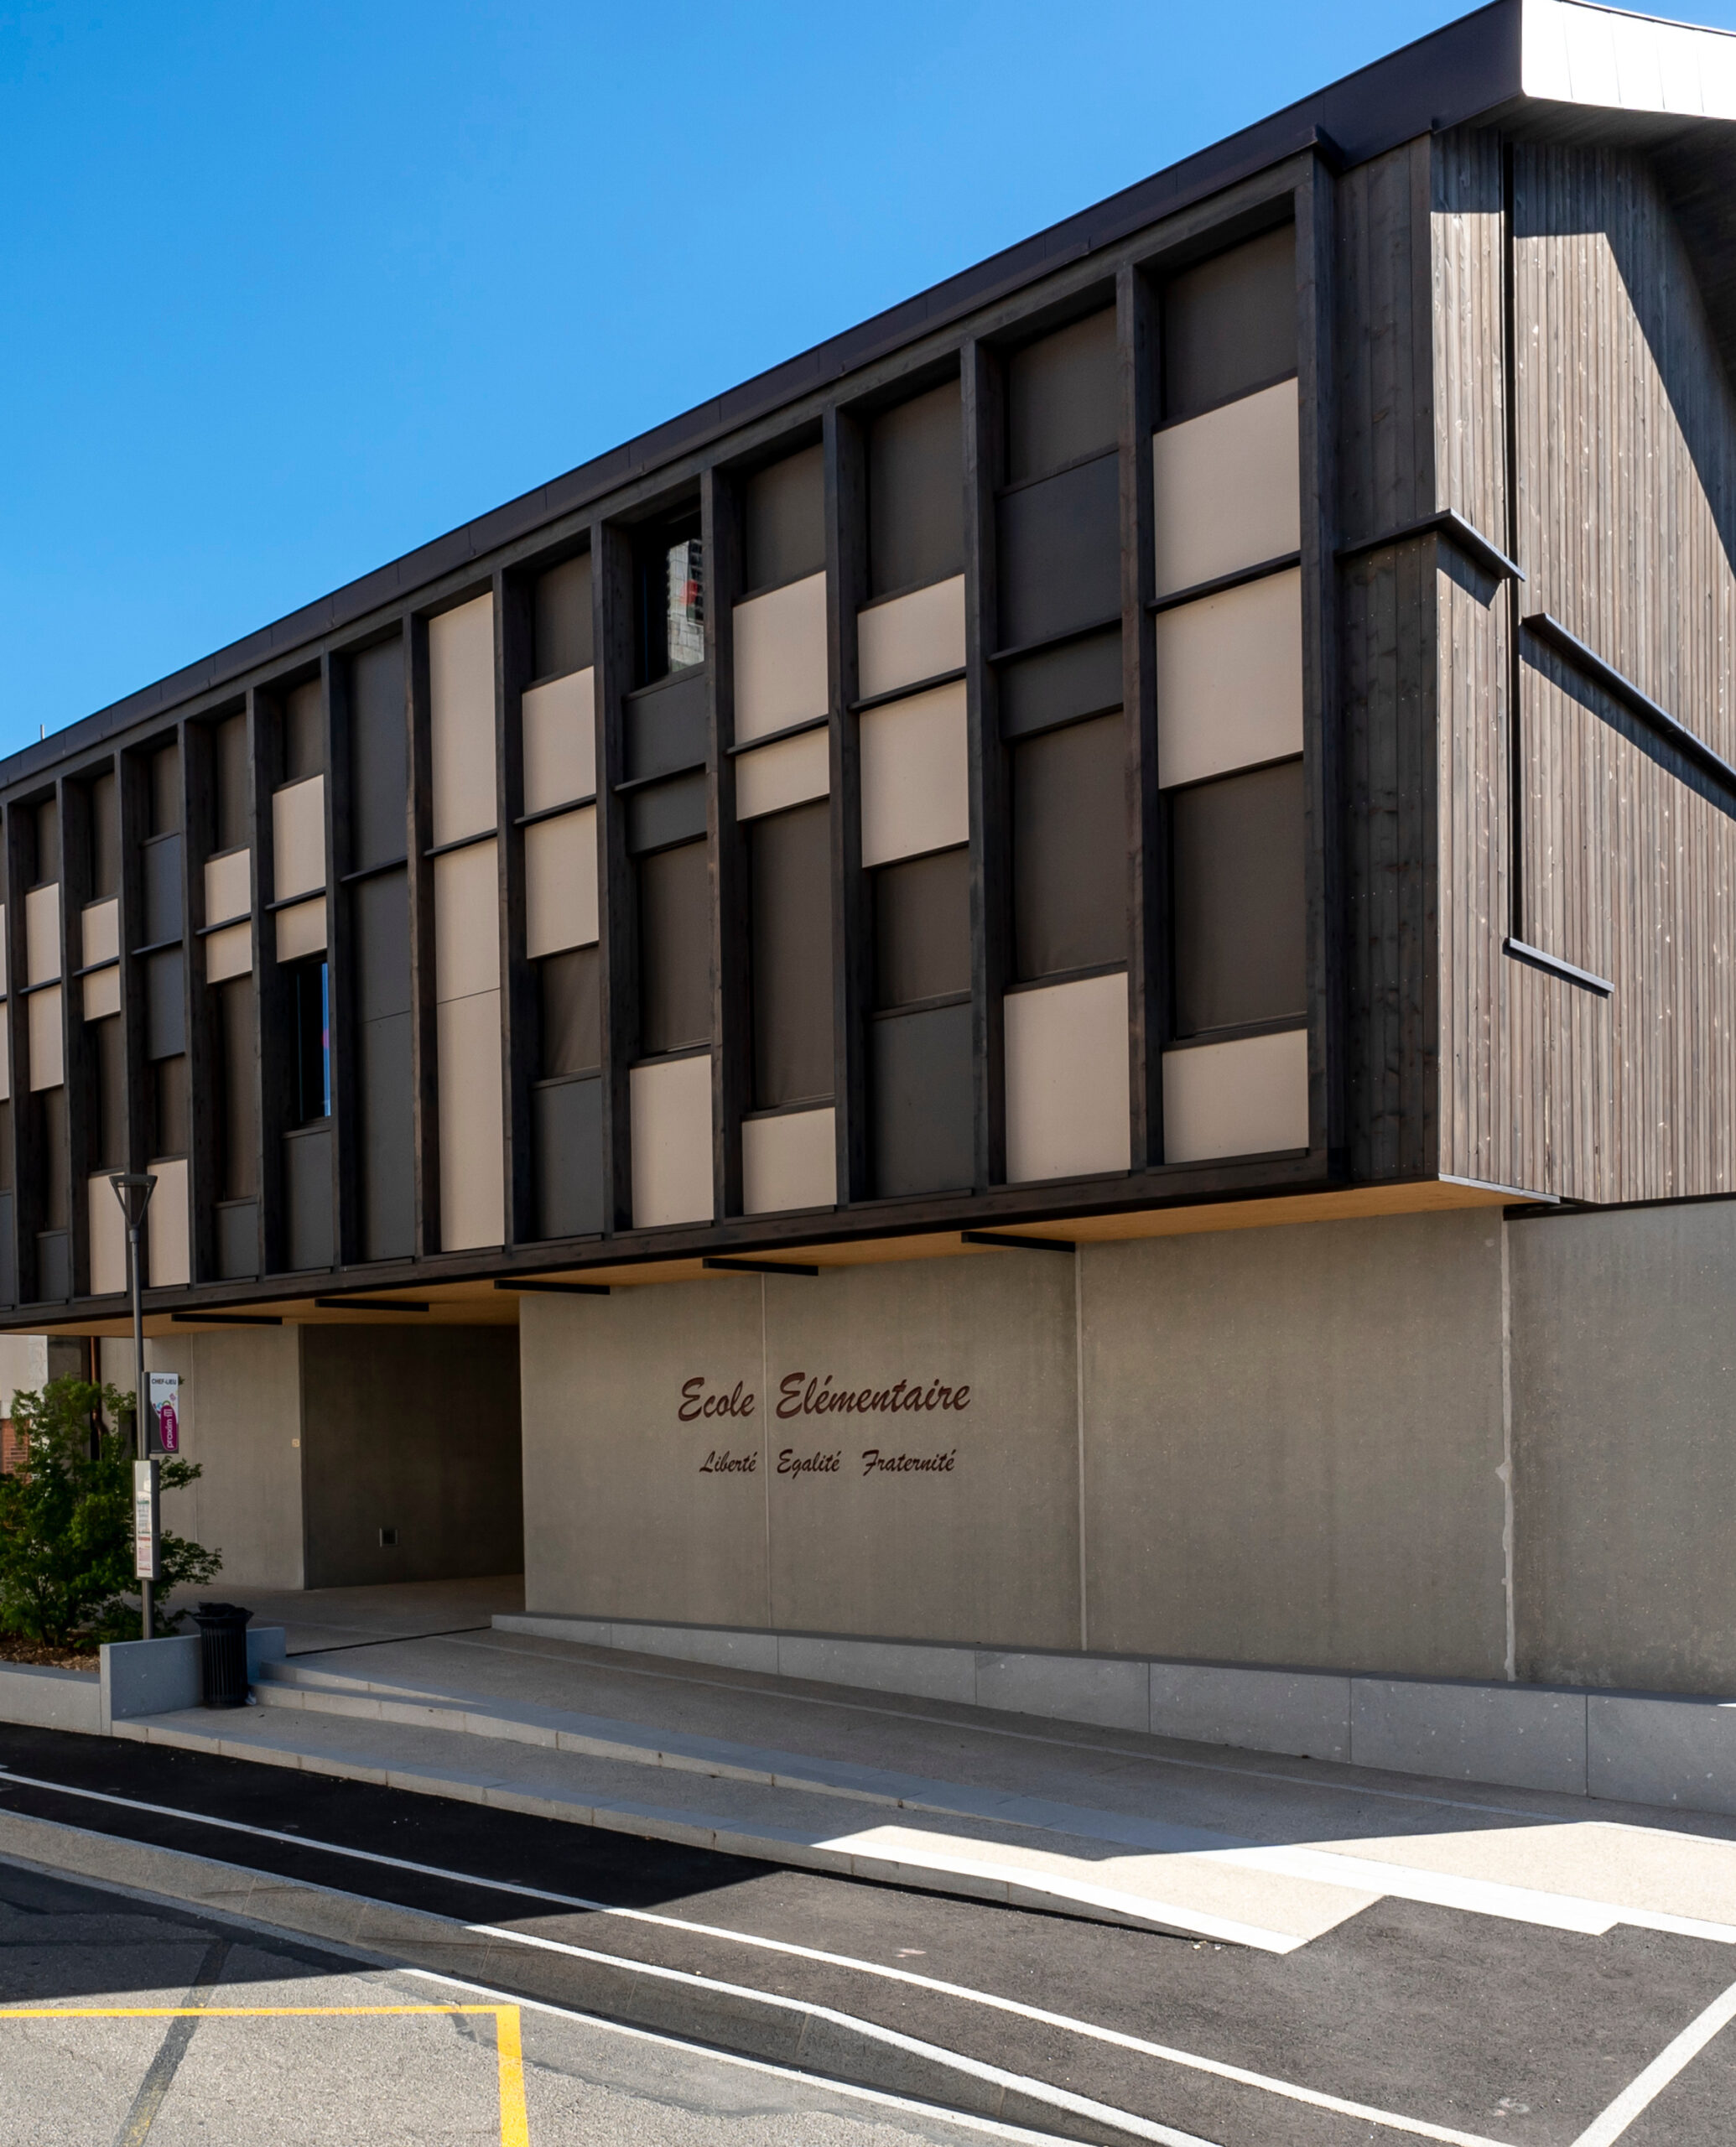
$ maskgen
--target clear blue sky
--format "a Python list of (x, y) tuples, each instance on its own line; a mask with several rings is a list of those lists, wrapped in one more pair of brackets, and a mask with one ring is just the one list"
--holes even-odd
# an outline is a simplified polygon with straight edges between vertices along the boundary
[[(0, 0), (0, 752), (54, 730), (563, 470), (1463, 13), (1457, 0), (1233, 0), (1214, 6), (1118, 0), (883, 0), (871, 8), (758, 1), (731, 8), (330, 0), (119, 0), (96, 7)], [(1713, 0), (1702, 18), (1731, 20), (1736, 0)]]

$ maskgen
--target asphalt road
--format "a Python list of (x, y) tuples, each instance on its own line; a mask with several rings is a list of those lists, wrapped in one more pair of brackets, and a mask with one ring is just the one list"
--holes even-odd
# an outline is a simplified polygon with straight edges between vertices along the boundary
[[(702, 1979), (664, 1994), (663, 2024), (686, 2041), (730, 2049), (742, 2009), (715, 1985), (802, 2001), (1224, 2147), (1332, 2147), (1420, 2136), (1567, 2147), (1729, 2147), (1736, 2137), (1736, 2025), (1716, 2032), (1624, 2125), (1599, 2118), (1736, 1980), (1736, 1948), (1621, 1926), (1598, 1938), (1388, 1900), (1289, 1956), (1275, 1956), (772, 1867), (528, 1817), (157, 1747), (0, 1726), (0, 1809), (122, 1836), (498, 1930), (489, 1976), (500, 1990), (584, 2014), (620, 2012), (622, 1983), (659, 1968)], [(731, 2140), (829, 2139), (816, 2125), (931, 2127), (939, 2120), (801, 2102), (833, 2091), (579, 2022), (525, 2011), (528, 2081), (548, 2035), (559, 2043), (550, 2068), (591, 2093), (638, 2096), (644, 2080), (673, 2083), (619, 2116), (608, 2103), (527, 2098), (531, 2141), (702, 2136), (620, 2127), (728, 2122)], [(84, 1907), (61, 1911), (44, 1895), (30, 1923), (8, 1906), (0, 1954), (0, 2005), (117, 2004), (117, 1990), (190, 1988), (197, 1978), (187, 1940), (173, 1974), (75, 1936)], [(121, 2128), (65, 2124), (91, 2066), (112, 2100), (144, 2043), (168, 2031), (155, 2023), (53, 2029), (57, 2060), (29, 2068), (19, 2100), (0, 2043), (0, 2140), (128, 2138)], [(220, 2061), (247, 2070), (241, 2035), (204, 2020), (190, 2044), (213, 2071), (195, 2138), (204, 2146), (325, 2136), (232, 2122)], [(415, 2034), (452, 2066), (490, 2040), (481, 2016), (345, 2029), (371, 2041), (357, 2077), (422, 2077), (422, 2059), (388, 2059), (392, 2035)], [(436, 2091), (449, 2139), (486, 2139), (460, 2084)], [(338, 2110), (338, 2087), (309, 2073), (309, 2124)], [(319, 1975), (372, 1988), (378, 1978), (325, 1961)], [(115, 2074), (86, 2055), (91, 2034), (113, 2041)], [(50, 1881), (6, 1872), (0, 1901)], [(251, 1961), (261, 1941), (235, 1933), (230, 1960)], [(39, 2131), (6, 2129), (21, 2107)]]
[[(366, 2139), (408, 2147), (455, 2147), (455, 2143), (623, 2142), (629, 2147), (962, 2147), (994, 2134), (698, 2051), (536, 2008), (502, 2007), (415, 1974), (362, 1971), (314, 1947), (268, 1942), (226, 1925), (32, 1872), (0, 1868), (0, 1942), (7, 1994), (0, 2014), (0, 2141), (6, 2147), (138, 2147), (347, 2146)], [(195, 2006), (203, 2017), (140, 2017), (142, 2009)], [(502, 2043), (509, 2062), (517, 2041), (519, 2077), (502, 2078)]]

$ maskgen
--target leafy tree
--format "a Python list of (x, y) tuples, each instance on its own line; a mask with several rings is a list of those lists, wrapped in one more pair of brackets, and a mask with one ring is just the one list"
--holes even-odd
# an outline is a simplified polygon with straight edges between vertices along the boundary
[[(96, 1640), (132, 1639), (139, 1635), (143, 1612), (122, 1600), (139, 1592), (133, 1571), (133, 1394), (64, 1376), (13, 1395), (11, 1414), (20, 1447), (16, 1472), (0, 1479), (0, 1630), (61, 1647), (76, 1634)], [(221, 1567), (221, 1555), (167, 1532), (161, 1537), (161, 1590), (212, 1581)], [(200, 1476), (199, 1465), (167, 1455), (159, 1462), (162, 1489), (178, 1489)], [(160, 1619), (172, 1630), (184, 1614)]]

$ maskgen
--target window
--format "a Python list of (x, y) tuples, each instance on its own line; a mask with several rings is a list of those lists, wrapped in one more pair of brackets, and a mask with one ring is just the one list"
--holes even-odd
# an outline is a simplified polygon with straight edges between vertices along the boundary
[(539, 1078), (554, 1079), (594, 1071), (601, 1061), (599, 949), (594, 944), (548, 956), (537, 963), (539, 1022)]
[(1016, 743), (1011, 752), (1015, 971), (1021, 982), (1122, 962), (1126, 959), (1127, 847), (1124, 726), (1118, 713), (1058, 729)]
[(710, 902), (708, 845), (701, 840), (655, 852), (637, 860), (640, 951), (640, 1055), (650, 1057), (709, 1042), (711, 1032)]
[(901, 860), (879, 868), (874, 876), (875, 1002), (878, 1011), (969, 995), (971, 982), (968, 847)]
[(639, 552), (640, 684), (650, 684), (674, 672), (691, 668), (704, 662), (704, 574), (699, 515), (695, 513), (667, 523), (647, 538)]
[(760, 1110), (827, 1099), (833, 1092), (833, 1060), (829, 805), (823, 801), (752, 821), (747, 829), (751, 883), (753, 1035), (752, 1105)]
[(1307, 1009), (1304, 911), (1304, 808), (1300, 759), (1224, 777), (1175, 792), (1171, 797), (1176, 1032), (1179, 1036), (1302, 1018)]
[(297, 1123), (304, 1125), (330, 1115), (330, 1063), (329, 969), (324, 956), (291, 965), (290, 973), (295, 1076), (294, 1105)]

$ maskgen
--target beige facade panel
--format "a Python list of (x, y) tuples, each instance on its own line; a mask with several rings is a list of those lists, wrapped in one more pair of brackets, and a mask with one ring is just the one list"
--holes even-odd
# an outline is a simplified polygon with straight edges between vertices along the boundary
[(1300, 542), (1298, 388), (1293, 378), (1156, 433), (1152, 439), (1156, 595), (1186, 588), (1296, 550)]
[(60, 1086), (65, 1079), (61, 987), (55, 985), (32, 993), (25, 1001), (29, 1067), (29, 1088), (35, 1092)]
[(868, 866), (963, 844), (969, 834), (965, 687), (961, 681), (862, 714), (859, 731), (862, 865)]
[[(85, 976), (82, 980), (81, 1003), (82, 1017), (86, 1022), (104, 1018), (119, 1012), (121, 1001), (121, 971), (117, 964)], [(245, 926), (236, 928), (247, 933), (250, 928)]]
[(53, 981), (61, 975), (62, 958), (59, 885), (53, 884), (30, 889), (25, 896), (26, 983), (34, 985)]
[(1300, 570), (1293, 569), (1158, 614), (1155, 619), (1160, 782), (1169, 788), (1302, 751), (1302, 694)]
[[(252, 968), (252, 923), (245, 918), (208, 935), (204, 943), (207, 982), (213, 984), (249, 973)], [(91, 1018), (87, 990), (86, 1019)]]
[(209, 858), (204, 867), (205, 923), (209, 926), (224, 923), (249, 915), (252, 903), (250, 849), (241, 848)]
[(640, 1229), (710, 1219), (713, 1214), (711, 1062), (709, 1053), (632, 1068), (630, 1075), (631, 1146), (634, 1227)]
[(1120, 973), (1008, 994), (1004, 1001), (1007, 1177), (1014, 1183), (1126, 1171), (1130, 1166), (1127, 979)]
[(149, 1285), (154, 1287), (188, 1283), (190, 1275), (188, 1166), (185, 1158), (152, 1161), (147, 1167), (158, 1179), (147, 1213), (147, 1266)]
[[(87, 968), (101, 962), (117, 960), (119, 951), (118, 901), (113, 897), (85, 906), (81, 917), (81, 965)], [(3, 933), (3, 912), (0, 912), (0, 933)]]
[(305, 892), (324, 889), (327, 881), (323, 775), (316, 775), (274, 792), (272, 800), (273, 843), (273, 897), (280, 901)]
[(441, 1218), (440, 1239), (443, 1250), (501, 1245), (504, 1240), (502, 1061), (499, 991), (492, 990), (446, 1001), (437, 1008)]
[(8, 989), (8, 981), (6, 911), (4, 903), (0, 903), (0, 996)]
[(107, 1174), (96, 1174), (87, 1179), (87, 1203), (91, 1292), (95, 1297), (124, 1293), (128, 1285), (125, 1216)]
[(429, 713), (433, 841), (438, 845), (496, 825), (493, 597), (486, 594), (429, 621)]
[(524, 811), (535, 814), (595, 793), (595, 734), (594, 670), (590, 667), (526, 690), (521, 699), (521, 713)]
[(834, 1109), (830, 1107), (744, 1120), (742, 1125), (743, 1201), (745, 1213), (759, 1214), (834, 1205), (836, 1198)]
[(865, 609), (858, 614), (859, 690), (865, 699), (962, 668), (965, 660), (964, 578), (957, 576)]
[(531, 959), (594, 943), (599, 936), (599, 910), (595, 808), (591, 807), (533, 824), (526, 829), (524, 846), (527, 954)]
[(817, 729), (740, 756), (735, 761), (736, 813), (739, 820), (746, 820), (829, 794), (829, 741), (828, 730)]
[(824, 571), (736, 605), (733, 612), (735, 742), (739, 745), (829, 712), (829, 688), (825, 575)]
[(1307, 1148), (1308, 1138), (1307, 1055), (1307, 1032), (1301, 1028), (1166, 1053), (1163, 1060), (1164, 1153), (1167, 1162), (1178, 1163)]
[(499, 983), (500, 900), (496, 843), (490, 840), (434, 859), (435, 996), (439, 1003), (496, 990)]
[(277, 959), (281, 963), (325, 950), (327, 944), (326, 902), (323, 895), (275, 913)]

